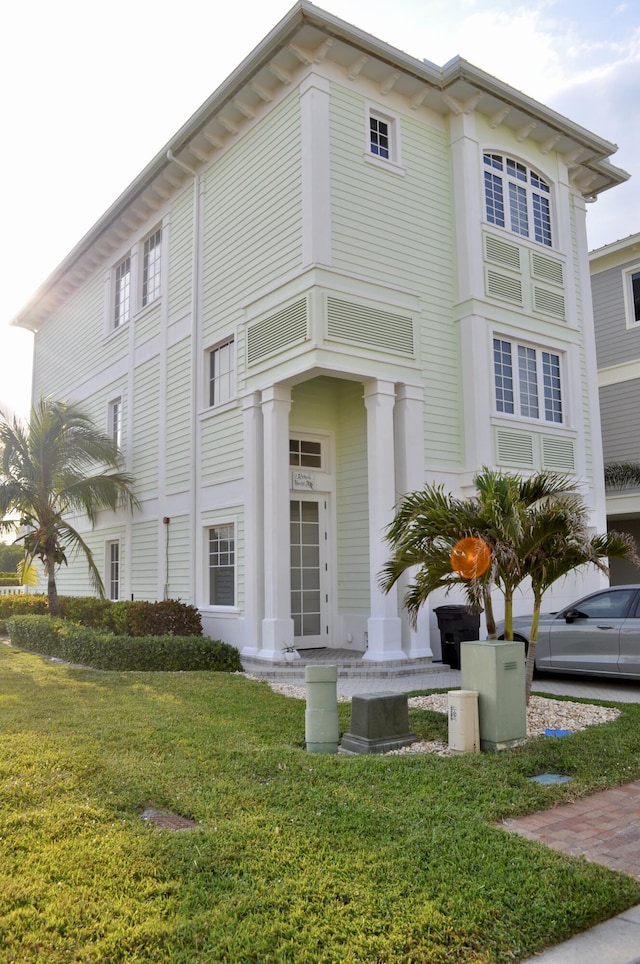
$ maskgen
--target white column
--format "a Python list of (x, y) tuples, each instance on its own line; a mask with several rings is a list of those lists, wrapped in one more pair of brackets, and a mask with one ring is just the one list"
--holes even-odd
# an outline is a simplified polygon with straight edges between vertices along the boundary
[(264, 464), (261, 397), (258, 391), (243, 398), (244, 444), (244, 476), (245, 486), (244, 509), (244, 594), (245, 606), (243, 655), (256, 656), (260, 650), (262, 622), (264, 611), (264, 502), (263, 476)]
[[(424, 464), (425, 460), (424, 443), (424, 392), (422, 387), (417, 385), (398, 384), (394, 412), (396, 451), (396, 480), (397, 500), (409, 492), (415, 491), (423, 487), (425, 479)], [(398, 589), (402, 629), (402, 649), (410, 659), (431, 658), (433, 654), (430, 645), (430, 641), (428, 611), (423, 607), (416, 631), (411, 627), (408, 615), (402, 604), (407, 589), (415, 575), (415, 569), (404, 574), (398, 581)]]
[(392, 521), (395, 503), (394, 413), (395, 393), (394, 383), (376, 379), (366, 384), (364, 394), (367, 418), (370, 569), (370, 587), (371, 613), (368, 623), (368, 646), (364, 659), (378, 661), (407, 658), (402, 649), (401, 630), (401, 621), (398, 614), (397, 591), (395, 587), (388, 593), (384, 593), (379, 586), (379, 575), (390, 553), (384, 536), (387, 525)]
[(291, 390), (282, 386), (272, 386), (262, 392), (263, 436), (264, 454), (264, 616), (262, 623), (262, 647), (258, 656), (267, 659), (278, 659), (286, 647), (292, 646), (294, 641), (293, 621), (291, 617), (290, 578), (290, 497), (289, 474), (289, 414), (291, 406)]
[(301, 137), (302, 209), (303, 222), (302, 261), (303, 267), (319, 264), (331, 265), (331, 207), (330, 184), (330, 148), (331, 138), (329, 108), (330, 96), (330, 85), (327, 79), (311, 72), (300, 84)]

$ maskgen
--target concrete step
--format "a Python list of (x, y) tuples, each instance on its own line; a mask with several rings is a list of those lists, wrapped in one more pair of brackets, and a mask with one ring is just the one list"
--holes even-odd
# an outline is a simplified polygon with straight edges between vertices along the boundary
[(305, 666), (310, 665), (337, 665), (339, 679), (390, 679), (448, 672), (450, 668), (447, 664), (438, 663), (434, 664), (431, 659), (425, 658), (410, 660), (371, 661), (350, 655), (345, 658), (344, 651), (335, 651), (335, 656), (327, 649), (310, 655), (302, 651), (299, 658), (292, 661), (280, 660), (274, 661), (245, 656), (241, 657), (244, 671), (253, 676), (292, 682), (305, 680)]

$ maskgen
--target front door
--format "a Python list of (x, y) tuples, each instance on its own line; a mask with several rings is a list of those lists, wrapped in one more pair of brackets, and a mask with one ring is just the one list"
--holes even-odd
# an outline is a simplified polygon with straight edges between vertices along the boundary
[(326, 545), (327, 541), (326, 520), (327, 502), (325, 497), (310, 495), (303, 498), (291, 498), (290, 504), (291, 560), (291, 613), (294, 623), (295, 644), (297, 648), (315, 648), (327, 646), (328, 641), (328, 611)]

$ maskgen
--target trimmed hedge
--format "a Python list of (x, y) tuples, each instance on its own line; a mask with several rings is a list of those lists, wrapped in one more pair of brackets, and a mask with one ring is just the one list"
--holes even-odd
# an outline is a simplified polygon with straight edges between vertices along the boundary
[(103, 633), (60, 619), (47, 616), (14, 616), (7, 620), (7, 628), (12, 644), (24, 650), (101, 670), (136, 671), (211, 671), (230, 672), (243, 671), (238, 651), (231, 645), (202, 636), (163, 635), (140, 637)]
[(19, 586), (20, 582), (19, 578), (16, 572), (0, 572), (0, 586)]
[[(178, 600), (168, 600), (160, 602), (132, 602), (128, 601), (114, 602), (94, 597), (59, 596), (61, 618), (98, 630), (136, 637), (154, 635), (202, 636), (202, 626), (199, 610)], [(43, 614), (48, 612), (47, 595), (13, 594), (0, 597), (0, 632), (6, 632), (5, 621), (13, 615)]]

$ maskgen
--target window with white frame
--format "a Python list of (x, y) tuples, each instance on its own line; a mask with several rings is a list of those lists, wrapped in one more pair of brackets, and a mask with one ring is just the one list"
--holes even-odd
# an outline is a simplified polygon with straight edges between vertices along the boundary
[(158, 227), (144, 242), (143, 251), (142, 295), (141, 300), (142, 307), (149, 305), (160, 297), (161, 289), (161, 255), (162, 229)]
[(323, 465), (322, 460), (322, 443), (311, 439), (295, 438), (290, 438), (289, 445), (289, 464), (293, 467), (298, 467), (322, 469)]
[(552, 246), (550, 184), (533, 170), (515, 159), (500, 154), (484, 153), (484, 182), (486, 218), (488, 222), (545, 245)]
[(500, 413), (560, 424), (563, 420), (561, 358), (559, 354), (541, 348), (519, 343), (496, 336), (493, 341), (494, 377), (496, 410)]
[(233, 398), (235, 391), (235, 351), (234, 338), (230, 339), (212, 349), (208, 352), (209, 374), (209, 392), (208, 403), (210, 407), (221, 405)]
[(367, 114), (367, 152), (370, 157), (389, 162), (393, 166), (400, 164), (397, 121), (391, 116), (386, 115), (374, 109), (368, 109)]
[(623, 272), (625, 307), (626, 321), (627, 327), (634, 327), (640, 323), (640, 264)]
[(109, 402), (108, 421), (108, 432), (118, 449), (121, 449), (122, 437), (122, 402), (120, 397)]
[(234, 523), (211, 527), (208, 532), (209, 538), (208, 554), (209, 564), (209, 606), (235, 606), (235, 540)]
[(130, 317), (131, 303), (131, 258), (129, 254), (115, 267), (114, 274), (114, 309), (113, 322), (114, 328), (118, 328), (128, 322)]
[(107, 551), (106, 555), (107, 569), (107, 590), (108, 598), (112, 601), (116, 601), (120, 599), (120, 543), (116, 540), (107, 543)]

